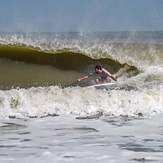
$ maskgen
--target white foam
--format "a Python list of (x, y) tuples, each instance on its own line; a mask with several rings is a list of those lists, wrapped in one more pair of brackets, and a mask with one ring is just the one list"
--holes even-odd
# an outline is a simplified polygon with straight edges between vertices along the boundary
[(84, 116), (93, 115), (101, 112), (104, 114), (109, 115), (120, 116), (120, 115), (137, 116), (140, 112), (145, 116), (150, 116), (161, 113), (163, 112), (163, 91), (162, 86), (155, 87), (155, 88), (139, 90), (135, 91), (135, 90), (128, 91), (124, 90), (115, 90), (109, 91), (101, 90), (97, 90), (93, 88), (88, 89), (79, 87), (62, 89), (58, 87), (52, 87), (41, 88), (19, 89), (15, 89), (7, 91), (0, 91), (0, 118), (16, 117), (20, 118), (29, 117), (39, 117), (46, 116), (50, 114), (68, 115), (72, 114), (76, 116)]

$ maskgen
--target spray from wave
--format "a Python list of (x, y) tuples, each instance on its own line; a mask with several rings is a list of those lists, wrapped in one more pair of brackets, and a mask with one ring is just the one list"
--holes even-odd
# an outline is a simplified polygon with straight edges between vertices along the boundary
[(0, 34), (0, 44), (4, 45), (23, 46), (33, 48), (45, 52), (51, 52), (56, 53), (59, 51), (69, 51), (79, 53), (87, 56), (91, 58), (97, 59), (106, 58), (113, 59), (123, 64), (126, 63), (134, 66), (139, 69), (144, 70), (151, 65), (162, 65), (162, 43), (163, 39), (162, 32), (148, 33), (149, 32), (139, 33), (134, 35), (134, 39), (129, 36), (132, 34), (123, 32), (121, 33), (102, 33), (88, 33), (80, 35), (80, 33), (53, 33), (55, 34), (47, 33), (40, 33), (16, 34), (12, 33), (6, 34)]

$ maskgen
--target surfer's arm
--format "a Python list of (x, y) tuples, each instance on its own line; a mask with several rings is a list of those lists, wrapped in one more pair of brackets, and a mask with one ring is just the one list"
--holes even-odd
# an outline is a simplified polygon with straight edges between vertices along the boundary
[(81, 81), (86, 79), (93, 75), (93, 73), (90, 73), (90, 74), (82, 77), (78, 79), (77, 80), (77, 81)]
[(90, 77), (87, 75), (88, 76), (84, 76), (78, 79), (77, 80), (77, 81), (81, 81), (86, 79)]
[(109, 72), (105, 69), (103, 67), (103, 71), (108, 74), (109, 77), (115, 81), (117, 81), (117, 79)]
[(117, 79), (112, 75), (109, 77), (111, 78), (115, 81), (117, 81)]

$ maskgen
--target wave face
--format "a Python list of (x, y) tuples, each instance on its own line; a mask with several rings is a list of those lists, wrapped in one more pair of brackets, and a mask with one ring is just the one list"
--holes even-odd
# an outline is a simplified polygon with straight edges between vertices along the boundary
[[(123, 32), (121, 33), (34, 33), (0, 33), (0, 71), (1, 75), (0, 84), (0, 117), (4, 118), (13, 117), (41, 117), (59, 114), (71, 114), (79, 116), (105, 115), (124, 116), (140, 116), (138, 115), (150, 116), (154, 114), (162, 113), (163, 109), (163, 91), (162, 87), (163, 81), (163, 32), (143, 32), (133, 33)], [(131, 90), (103, 90), (89, 89), (78, 87), (72, 87), (62, 88), (58, 86), (49, 86), (52, 85), (70, 85), (79, 77), (93, 71), (96, 64), (101, 64), (119, 77), (117, 82), (126, 84), (136, 88)], [(90, 84), (88, 80), (80, 84)], [(91, 82), (95, 80), (92, 78)]]

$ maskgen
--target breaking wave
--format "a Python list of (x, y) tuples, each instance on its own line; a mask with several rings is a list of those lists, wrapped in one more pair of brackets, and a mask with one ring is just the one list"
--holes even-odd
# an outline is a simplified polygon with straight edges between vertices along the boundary
[(98, 117), (103, 115), (116, 116), (122, 116), (137, 117), (142, 116), (149, 117), (153, 115), (158, 114), (163, 112), (163, 86), (159, 86), (156, 88), (151, 88), (140, 90), (135, 91), (135, 90), (128, 91), (124, 90), (114, 90), (110, 91), (102, 90), (98, 90), (94, 88), (89, 88), (89, 89), (77, 87), (69, 88), (62, 89), (58, 87), (51, 86), (51, 87), (23, 89), (15, 89), (7, 91), (0, 91), (0, 118), (31, 118), (62, 115), (68, 115), (72, 114), (77, 117), (81, 117), (83, 116), (87, 117), (96, 116)]
[[(95, 115), (100, 116), (106, 115), (115, 116), (149, 116), (163, 112), (163, 54), (163, 49), (162, 42), (142, 40), (137, 39), (135, 40), (129, 39), (130, 37), (115, 36), (115, 38), (110, 34), (102, 36), (97, 34), (93, 35), (89, 34), (80, 34), (76, 33), (66, 34), (62, 33), (58, 34), (50, 34), (46, 33), (42, 34), (35, 33), (31, 34), (10, 34), (0, 34), (0, 53), (1, 73), (0, 86), (2, 90), (0, 92), (0, 118), (11, 118), (40, 117), (72, 114), (77, 117), (86, 116), (86, 117)], [(94, 88), (71, 87), (63, 88), (57, 85), (69, 85), (79, 77), (92, 71), (95, 64), (101, 64), (108, 69), (114, 74), (118, 76), (118, 82), (125, 84), (135, 88), (130, 90), (123, 89), (109, 90), (98, 90)], [(20, 87), (14, 89), (11, 87)]]

